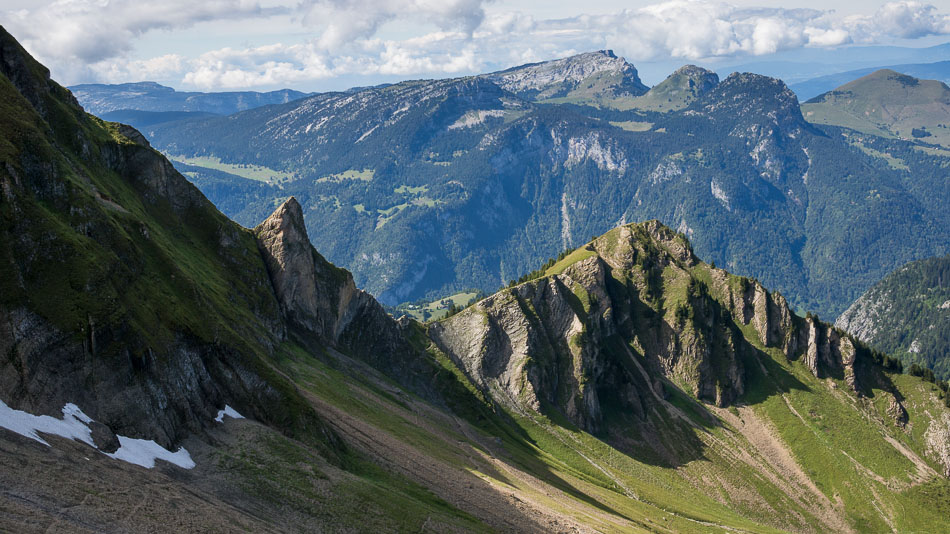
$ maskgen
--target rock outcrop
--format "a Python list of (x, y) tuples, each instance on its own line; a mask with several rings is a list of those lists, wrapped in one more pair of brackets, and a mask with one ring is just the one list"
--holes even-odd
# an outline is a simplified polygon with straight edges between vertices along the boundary
[(331, 264), (313, 248), (308, 237), (300, 204), (291, 196), (254, 230), (281, 313), (296, 341), (319, 350), (314, 344), (314, 335), (322, 346), (333, 348), (371, 364), (422, 396), (429, 396), (431, 387), (426, 379), (432, 371), (428, 361), (406, 338), (408, 325), (400, 326), (371, 295), (357, 288), (350, 273)]

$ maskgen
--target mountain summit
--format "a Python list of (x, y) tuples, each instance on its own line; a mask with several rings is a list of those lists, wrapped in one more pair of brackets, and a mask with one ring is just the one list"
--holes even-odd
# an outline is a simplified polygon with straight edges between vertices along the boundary
[(585, 53), (561, 59), (523, 65), (481, 76), (496, 83), (504, 89), (525, 99), (538, 101), (555, 98), (586, 98), (636, 96), (644, 94), (648, 89), (641, 81), (634, 66), (622, 58), (617, 57), (610, 49), (601, 51)]
[(719, 78), (716, 73), (694, 65), (686, 65), (677, 70), (663, 81), (650, 89), (647, 93), (633, 101), (630, 105), (637, 109), (662, 112), (674, 111), (687, 107), (693, 102), (713, 89), (719, 82)]

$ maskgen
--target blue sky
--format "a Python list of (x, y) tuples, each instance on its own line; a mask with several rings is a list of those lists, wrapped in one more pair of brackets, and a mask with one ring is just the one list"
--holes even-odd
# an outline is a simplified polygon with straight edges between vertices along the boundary
[(702, 0), (575, 1), (395, 0), (169, 0), (145, 3), (138, 0), (0, 0), (0, 22), (65, 84), (154, 80), (181, 89), (215, 90), (293, 88), (318, 91), (411, 78), (459, 76), (608, 47), (641, 67), (649, 84), (667, 68), (690, 62), (713, 66), (808, 57), (804, 52), (870, 45), (926, 46), (950, 41), (950, 0), (923, 2), (905, 0), (883, 3), (836, 0), (800, 0), (794, 3), (765, 0), (736, 0), (729, 2)]

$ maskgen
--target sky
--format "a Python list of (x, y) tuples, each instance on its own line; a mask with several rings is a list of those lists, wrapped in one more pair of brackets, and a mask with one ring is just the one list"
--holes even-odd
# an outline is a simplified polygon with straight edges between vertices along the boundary
[(544, 0), (161, 0), (0, 0), (0, 23), (38, 59), (50, 68), (55, 79), (67, 85), (95, 82), (110, 83), (151, 80), (183, 90), (266, 90), (287, 87), (307, 91), (324, 91), (405, 79), (462, 76), (599, 49), (610, 49), (640, 67), (645, 81), (654, 83), (677, 64), (696, 63), (710, 66), (783, 60), (807, 63), (816, 51), (837, 55), (842, 50), (870, 45), (930, 46), (950, 41), (950, 0), (881, 2), (850, 0), (734, 0), (730, 3), (706, 0)]

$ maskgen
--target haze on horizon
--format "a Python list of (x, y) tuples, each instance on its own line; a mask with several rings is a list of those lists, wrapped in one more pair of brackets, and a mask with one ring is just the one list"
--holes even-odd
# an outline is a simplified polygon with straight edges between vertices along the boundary
[(0, 23), (15, 35), (40, 61), (50, 66), (54, 77), (68, 85), (93, 82), (114, 83), (151, 80), (185, 90), (288, 89), (322, 91), (415, 78), (432, 78), (468, 75), (600, 49), (610, 49), (637, 65), (646, 83), (656, 83), (677, 66), (694, 62), (712, 68), (750, 63), (811, 61), (822, 51), (870, 45), (930, 46), (950, 41), (950, 0), (935, 2), (902, 1), (874, 4), (845, 0), (780, 2), (772, 0), (741, 0), (725, 3), (703, 0), (594, 0), (583, 4), (561, 0), (539, 6), (526, 0), (220, 0), (212, 3), (175, 0), (146, 5), (132, 0), (3, 0), (0, 4)]

